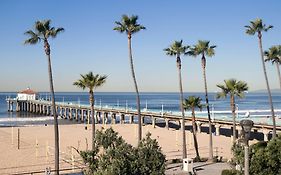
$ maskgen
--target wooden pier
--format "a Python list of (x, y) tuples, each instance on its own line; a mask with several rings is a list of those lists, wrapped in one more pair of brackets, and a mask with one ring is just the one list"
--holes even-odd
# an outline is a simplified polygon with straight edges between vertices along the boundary
[[(137, 119), (137, 110), (129, 110), (126, 108), (123, 109), (119, 108), (111, 108), (99, 106), (95, 108), (95, 123), (110, 124), (108, 123), (114, 124), (118, 123), (123, 124), (126, 122), (130, 124), (135, 123), (135, 119)], [(9, 112), (14, 111), (14, 107), (17, 112), (23, 111), (41, 115), (48, 116), (52, 115), (51, 101), (39, 100), (20, 100), (9, 98), (6, 99)], [(71, 120), (75, 120), (82, 123), (90, 123), (92, 117), (89, 105), (81, 105), (68, 103), (56, 102), (57, 115), (62, 118)], [(180, 126), (181, 116), (168, 113), (142, 111), (141, 113), (143, 125), (146, 117), (151, 120), (151, 124), (155, 127), (157, 121), (165, 121), (165, 127), (169, 130), (169, 123), (174, 122)], [(228, 121), (215, 119), (217, 120), (212, 121), (212, 125), (215, 131), (215, 135), (220, 135), (220, 130), (223, 128), (228, 129), (232, 129), (232, 121)], [(252, 131), (262, 133), (264, 136), (264, 140), (267, 141), (272, 131), (272, 125), (255, 124)], [(196, 117), (197, 131), (201, 133), (202, 126), (208, 127), (208, 119)], [(185, 125), (191, 125), (191, 117), (186, 116), (185, 121)], [(238, 132), (239, 134), (242, 130), (239, 123), (239, 122), (236, 123)], [(277, 131), (280, 132), (281, 131), (281, 127), (277, 126)]]

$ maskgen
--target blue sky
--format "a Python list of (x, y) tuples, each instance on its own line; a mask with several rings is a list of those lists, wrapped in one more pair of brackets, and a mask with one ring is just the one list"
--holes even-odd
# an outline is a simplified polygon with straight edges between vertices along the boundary
[[(245, 34), (244, 26), (258, 17), (263, 19), (264, 23), (274, 25), (273, 29), (263, 35), (264, 50), (273, 45), (281, 44), (280, 33), (281, 35), (280, 10), (281, 2), (274, 0), (245, 1), (241, 0), (231, 1), (218, 0), (214, 1), (186, 1), (182, 0), (162, 1), (143, 0), (139, 1), (122, 0), (99, 0), (93, 1), (63, 0), (57, 1), (53, 0), (45, 1), (32, 0), (27, 1), (11, 0), (7, 1), (0, 1), (0, 58), (1, 62), (0, 77), (0, 91), (18, 91), (29, 86), (38, 91), (49, 91), (46, 57), (44, 53), (42, 43), (35, 46), (23, 45), (24, 40), (28, 37), (23, 34), (26, 30), (32, 29), (35, 20), (52, 19), (52, 26), (65, 28), (65, 32), (50, 40), (55, 91), (80, 91), (71, 84), (82, 74), (92, 71), (96, 73), (108, 75), (107, 83), (98, 91), (134, 91), (133, 84), (130, 73), (128, 58), (127, 39), (125, 35), (112, 30), (115, 26), (114, 21), (120, 20), (122, 14), (135, 14), (139, 16), (139, 22), (147, 28), (133, 36), (132, 40), (136, 74), (140, 91), (158, 92), (165, 92), (178, 91), (178, 81), (175, 58), (166, 56), (162, 49), (168, 47), (175, 40), (183, 40), (185, 45), (193, 45), (199, 40), (210, 40), (212, 45), (217, 45), (215, 56), (207, 59), (207, 78), (209, 91), (213, 92), (218, 90), (216, 84), (221, 83), (225, 79), (234, 78), (245, 81), (249, 84), (250, 90), (265, 89), (265, 84), (258, 47), (258, 41), (256, 36), (249, 36)], [(204, 90), (200, 59), (186, 56), (182, 58), (183, 66), (182, 74), (184, 91), (189, 92), (199, 92)], [(268, 63), (267, 68), (271, 88), (278, 88), (278, 81), (275, 67)]]

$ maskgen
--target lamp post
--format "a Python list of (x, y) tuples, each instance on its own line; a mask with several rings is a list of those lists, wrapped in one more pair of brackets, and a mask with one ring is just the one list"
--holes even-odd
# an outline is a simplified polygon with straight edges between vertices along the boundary
[(250, 136), (251, 128), (252, 128), (254, 124), (252, 120), (249, 120), (245, 119), (247, 120), (242, 120), (240, 121), (240, 125), (242, 128), (242, 132), (244, 139), (243, 138), (244, 142), (244, 148), (245, 152), (244, 157), (245, 161), (244, 168), (244, 173), (245, 175), (249, 175), (249, 144), (248, 144)]

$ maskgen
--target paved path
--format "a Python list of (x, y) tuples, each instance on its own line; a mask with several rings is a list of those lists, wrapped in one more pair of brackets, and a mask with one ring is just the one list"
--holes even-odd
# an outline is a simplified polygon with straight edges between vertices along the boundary
[[(201, 163), (201, 162), (199, 163), (194, 163), (194, 166), (196, 170), (197, 175), (221, 175), (221, 171), (224, 169), (230, 169), (230, 165), (227, 163), (214, 163), (210, 164), (206, 163)], [(183, 171), (182, 170), (182, 164), (180, 163), (181, 164), (176, 164), (168, 165), (167, 169), (165, 173), (167, 175), (185, 175), (188, 173)]]

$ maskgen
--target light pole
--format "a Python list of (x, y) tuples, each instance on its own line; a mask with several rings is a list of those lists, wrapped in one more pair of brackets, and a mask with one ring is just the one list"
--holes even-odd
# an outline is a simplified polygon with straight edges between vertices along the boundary
[(251, 129), (255, 123), (251, 120), (244, 119), (246, 120), (242, 120), (240, 121), (240, 125), (242, 128), (242, 134), (244, 138), (243, 137), (244, 144), (244, 148), (245, 152), (244, 157), (245, 161), (244, 168), (244, 173), (245, 175), (249, 175), (249, 143), (248, 143), (249, 141)]

